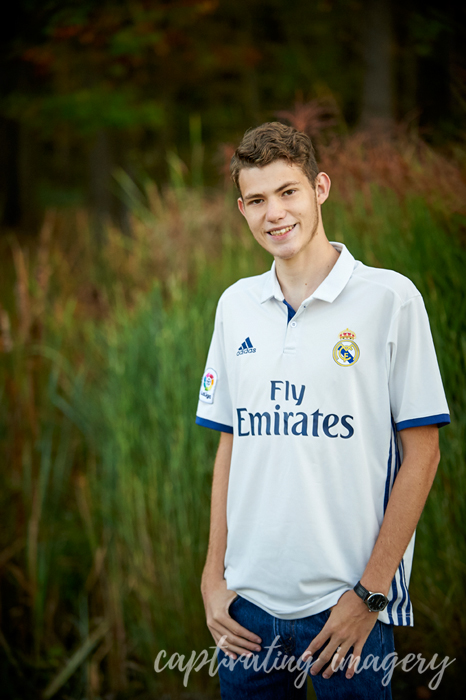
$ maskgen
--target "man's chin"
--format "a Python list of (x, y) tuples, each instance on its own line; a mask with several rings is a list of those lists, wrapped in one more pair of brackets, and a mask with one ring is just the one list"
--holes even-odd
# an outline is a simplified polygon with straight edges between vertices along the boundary
[(299, 251), (294, 250), (288, 251), (285, 250), (281, 251), (271, 251), (273, 256), (275, 260), (289, 261), (295, 258), (299, 253)]

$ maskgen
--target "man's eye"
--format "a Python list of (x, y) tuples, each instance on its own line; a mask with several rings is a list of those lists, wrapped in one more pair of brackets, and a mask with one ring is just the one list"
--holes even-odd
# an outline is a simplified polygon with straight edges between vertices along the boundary
[(251, 199), (250, 204), (258, 204), (262, 202), (264, 200), (260, 199), (254, 199), (256, 200), (252, 200)]
[(296, 189), (288, 189), (290, 190), (286, 190), (283, 194), (285, 195), (294, 194), (296, 191)]

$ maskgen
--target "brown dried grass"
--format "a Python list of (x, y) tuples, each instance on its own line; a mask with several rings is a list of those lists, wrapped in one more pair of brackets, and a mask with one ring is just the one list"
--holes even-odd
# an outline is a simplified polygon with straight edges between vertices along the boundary
[(391, 190), (402, 200), (407, 196), (418, 196), (424, 199), (427, 205), (448, 214), (466, 212), (466, 175), (464, 164), (437, 151), (416, 136), (410, 135), (401, 129), (397, 135), (384, 134), (379, 132), (361, 132), (345, 138), (333, 138), (328, 145), (320, 145), (319, 150), (321, 168), (330, 175), (339, 193), (348, 204), (352, 202), (355, 192), (363, 191), (370, 202), (370, 190), (374, 185)]

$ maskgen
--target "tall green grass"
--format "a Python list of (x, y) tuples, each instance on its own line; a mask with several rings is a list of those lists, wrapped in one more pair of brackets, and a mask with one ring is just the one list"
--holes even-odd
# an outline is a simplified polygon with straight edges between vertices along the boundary
[[(211, 474), (218, 435), (194, 425), (199, 384), (212, 331), (216, 301), (224, 288), (240, 277), (264, 272), (271, 262), (245, 229), (230, 193), (205, 193), (180, 187), (161, 196), (152, 188), (134, 198), (133, 238), (110, 230), (105, 248), (96, 252), (85, 219), (61, 221), (62, 240), (49, 250), (50, 282), (39, 314), (40, 287), (34, 280), (32, 261), (22, 276), (17, 265), (18, 289), (32, 310), (30, 326), (4, 302), (12, 318), (12, 347), (2, 354), (1, 439), (7, 460), (1, 475), (3, 594), (5, 611), (2, 644), (9, 662), (10, 697), (32, 697), (67, 668), (69, 676), (55, 696), (99, 698), (111, 690), (131, 699), (146, 691), (154, 697), (180, 691), (180, 673), (155, 674), (151, 666), (159, 650), (189, 654), (213, 644), (205, 626), (199, 583), (207, 544)], [(323, 210), (328, 238), (346, 243), (353, 254), (367, 264), (392, 268), (412, 278), (425, 297), (452, 415), (452, 425), (441, 431), (442, 463), (419, 527), (411, 589), (417, 626), (399, 640), (406, 649), (458, 657), (466, 625), (462, 602), (466, 579), (466, 546), (462, 534), (465, 520), (466, 330), (464, 219), (417, 195), (401, 197), (387, 187), (376, 186), (361, 194), (353, 187), (351, 199), (335, 193)], [(189, 687), (216, 695), (217, 681), (204, 674), (192, 674)]]

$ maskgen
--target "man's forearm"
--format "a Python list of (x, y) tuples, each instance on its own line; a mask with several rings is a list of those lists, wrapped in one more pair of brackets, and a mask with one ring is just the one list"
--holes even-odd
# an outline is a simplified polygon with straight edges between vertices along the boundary
[(362, 585), (370, 590), (387, 594), (396, 571), (417, 525), (434, 479), (440, 456), (438, 445), (438, 430), (436, 426), (422, 426), (401, 431), (404, 457), (390, 496), (382, 525), (371, 556), (361, 579)]
[(214, 466), (212, 487), (210, 533), (207, 557), (202, 580), (202, 587), (208, 584), (209, 580), (224, 578), (224, 561), (227, 539), (227, 525), (226, 510), (228, 486), (233, 439), (233, 435), (222, 432)]
[[(404, 457), (399, 473), (393, 486), (381, 528), (370, 558), (361, 579), (362, 585), (372, 591), (387, 594), (394, 576), (419, 519), (434, 478), (439, 459), (438, 440), (438, 430), (436, 426), (421, 426), (401, 431)], [(320, 672), (336, 653), (343, 659), (352, 647), (354, 658), (360, 657), (365, 643), (378, 618), (377, 614), (370, 612), (354, 591), (349, 590), (344, 593), (333, 608), (330, 616), (320, 633), (312, 640), (303, 656), (316, 654), (317, 650), (326, 645), (313, 665), (311, 672), (314, 675)], [(345, 677), (350, 678), (354, 675), (355, 667), (349, 666)], [(334, 673), (334, 668), (327, 668), (323, 676), (329, 678)]]

